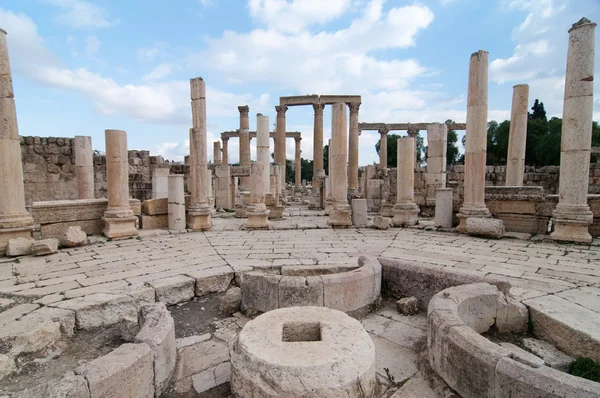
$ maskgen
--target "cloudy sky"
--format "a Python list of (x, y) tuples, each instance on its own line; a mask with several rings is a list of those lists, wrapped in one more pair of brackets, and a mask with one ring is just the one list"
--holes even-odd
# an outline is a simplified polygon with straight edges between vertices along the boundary
[[(59, 136), (91, 135), (94, 149), (104, 150), (104, 129), (127, 130), (129, 149), (144, 149), (178, 161), (189, 151), (188, 132), (191, 122), (189, 78), (200, 76), (207, 82), (208, 139), (211, 144), (222, 132), (239, 128), (238, 105), (250, 105), (250, 128), (255, 129), (257, 112), (269, 115), (273, 125), (279, 96), (311, 94), (361, 94), (360, 122), (442, 122), (448, 119), (465, 122), (469, 54), (481, 49), (490, 51), (489, 119), (509, 119), (513, 84), (529, 83), (531, 104), (536, 97), (543, 101), (550, 116), (561, 116), (569, 26), (583, 17), (600, 22), (600, 0), (175, 0), (2, 0), (0, 7), (0, 27), (8, 32), (9, 53), (12, 65), (20, 135)], [(287, 114), (288, 131), (302, 131), (303, 157), (312, 159), (312, 107), (292, 107)], [(378, 159), (374, 147), (379, 135), (374, 132), (363, 132), (360, 139), (360, 165), (370, 164)], [(600, 84), (596, 82), (595, 119), (600, 120)], [(230, 140), (230, 163), (238, 160), (238, 143)], [(330, 137), (330, 107), (325, 110), (325, 138)], [(288, 159), (294, 157), (293, 139), (287, 142)], [(600, 68), (600, 51), (596, 51), (596, 68)]]

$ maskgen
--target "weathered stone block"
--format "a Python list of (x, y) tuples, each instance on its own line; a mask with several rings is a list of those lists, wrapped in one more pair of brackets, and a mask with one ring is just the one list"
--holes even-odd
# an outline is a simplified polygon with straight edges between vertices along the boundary
[(196, 280), (195, 291), (195, 296), (202, 296), (213, 293), (225, 292), (229, 287), (234, 275), (232, 268), (228, 266), (223, 266), (219, 267), (211, 268), (188, 273), (188, 275)]
[(225, 314), (232, 314), (239, 311), (240, 309), (242, 298), (242, 292), (240, 288), (235, 286), (231, 286), (227, 291), (221, 299), (220, 304), (220, 311)]
[(504, 225), (502, 220), (491, 218), (483, 218), (469, 217), (466, 221), (466, 230), (469, 235), (477, 236), (496, 239), (501, 238), (504, 234)]
[(405, 297), (397, 301), (396, 306), (399, 313), (403, 315), (414, 315), (418, 314), (419, 310), (418, 305), (418, 300), (414, 297)]
[(87, 236), (86, 232), (82, 230), (81, 226), (70, 226), (63, 235), (60, 240), (60, 244), (64, 247), (68, 247), (68, 248), (81, 246), (87, 244)]
[(149, 282), (148, 284), (154, 288), (156, 293), (156, 300), (167, 305), (172, 305), (188, 301), (194, 297), (195, 279), (181, 275), (171, 277)]
[(377, 216), (375, 216), (373, 220), (373, 227), (382, 230), (386, 230), (390, 228), (391, 223), (391, 219), (387, 217)]
[(298, 276), (283, 276), (279, 281), (279, 293), (278, 308), (301, 306), (323, 306), (323, 280), (317, 276), (306, 277)]
[(58, 239), (49, 238), (51, 239), (46, 239), (33, 242), (31, 248), (32, 254), (36, 256), (40, 256), (45, 255), (52, 254), (58, 251), (58, 247), (59, 243)]
[(11, 257), (16, 256), (20, 256), (27, 255), (31, 254), (32, 243), (36, 241), (31, 238), (16, 238), (8, 240), (6, 251), (6, 255)]

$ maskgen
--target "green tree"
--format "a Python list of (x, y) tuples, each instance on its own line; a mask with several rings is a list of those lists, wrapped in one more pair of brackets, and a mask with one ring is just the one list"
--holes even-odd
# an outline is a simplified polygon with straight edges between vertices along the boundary
[(308, 181), (312, 181), (313, 177), (313, 160), (309, 160), (302, 158), (301, 161), (301, 179)]
[(329, 175), (329, 162), (328, 164), (329, 158), (329, 146), (327, 145), (325, 145), (323, 151), (323, 167), (327, 175)]
[[(457, 144), (458, 140), (458, 136), (456, 130), (449, 130), (447, 137), (447, 147), (446, 160), (448, 165), (456, 164), (458, 160), (459, 156), (459, 149)], [(451, 124), (456, 122), (450, 119), (446, 121), (446, 124)]]
[(290, 159), (286, 159), (286, 168), (285, 183), (295, 183), (295, 177), (294, 162)]
[(489, 165), (497, 165), (506, 164), (508, 149), (508, 145), (510, 125), (510, 121), (506, 120), (500, 124), (495, 121), (490, 121), (488, 124), (487, 139), (487, 150), (486, 163)]
[(530, 120), (531, 119), (540, 119), (547, 120), (546, 112), (544, 106), (543, 102), (541, 102), (537, 99), (535, 99), (534, 102), (533, 107), (531, 108), (533, 112), (528, 115)]

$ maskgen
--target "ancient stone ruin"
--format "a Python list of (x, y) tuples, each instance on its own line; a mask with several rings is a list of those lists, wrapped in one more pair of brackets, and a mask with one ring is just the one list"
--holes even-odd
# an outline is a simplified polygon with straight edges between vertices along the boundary
[[(524, 166), (529, 88), (525, 83), (514, 87), (507, 166), (487, 166), (488, 51), (478, 51), (470, 56), (466, 123), (359, 123), (360, 95), (283, 96), (275, 108), (276, 129), (270, 133), (270, 116), (257, 113), (257, 132), (249, 132), (249, 105), (239, 106), (239, 129), (224, 132), (212, 146), (207, 141), (206, 82), (199, 77), (190, 80), (191, 119), (189, 155), (184, 163), (169, 162), (146, 151), (128, 151), (126, 131), (105, 130), (106, 155), (95, 154), (90, 137), (20, 137), (5, 32), (0, 30), (0, 392), (0, 396), (29, 398), (206, 397), (578, 397), (600, 397), (600, 165), (590, 164), (596, 24), (583, 18), (570, 29), (564, 109), (561, 166), (536, 169)], [(301, 181), (301, 132), (286, 132), (286, 113), (291, 106), (312, 106), (314, 110), (313, 181)], [(363, 130), (377, 130), (381, 136), (380, 164), (359, 169), (358, 144)], [(447, 131), (466, 130), (465, 166), (446, 167)], [(323, 167), (323, 108), (332, 106), (328, 170)], [(294, 184), (285, 181), (286, 138), (296, 140)], [(408, 131), (397, 142), (397, 167), (388, 168), (387, 134), (391, 131)], [(416, 163), (416, 134), (425, 129), (429, 143), (425, 168)], [(229, 165), (228, 139), (240, 139), (240, 165)], [(256, 145), (256, 160), (251, 159), (251, 145)]]

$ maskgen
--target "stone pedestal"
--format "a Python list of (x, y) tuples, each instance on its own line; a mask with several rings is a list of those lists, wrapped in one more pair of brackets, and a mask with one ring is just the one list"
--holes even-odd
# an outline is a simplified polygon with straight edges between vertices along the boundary
[(351, 208), (347, 200), (347, 177), (348, 141), (346, 108), (344, 103), (337, 103), (332, 105), (332, 136), (331, 145), (329, 149), (330, 157), (330, 177), (331, 197), (333, 201), (333, 206), (329, 212), (328, 224), (334, 227), (347, 227), (351, 225)]
[(426, 205), (431, 206), (436, 203), (436, 191), (440, 188), (445, 188), (446, 184), (447, 139), (448, 129), (446, 124), (435, 123), (427, 126), (427, 139), (428, 143), (427, 154), (427, 172), (425, 176), (426, 180)]
[(164, 198), (168, 198), (168, 179), (170, 172), (170, 168), (154, 168), (152, 176), (152, 199)]
[(418, 223), (418, 218), (419, 208), (414, 201), (414, 170), (416, 150), (416, 139), (413, 137), (403, 137), (398, 139), (397, 144), (397, 198), (394, 207), (392, 222), (394, 226), (410, 226)]
[(512, 105), (507, 160), (505, 186), (523, 186), (523, 182), (525, 161), (526, 143), (528, 115), (529, 86), (525, 84), (514, 86), (513, 91)]
[(588, 229), (593, 220), (593, 215), (587, 203), (593, 110), (593, 94), (595, 39), (595, 32), (596, 24), (583, 18), (569, 30), (569, 41), (565, 87), (565, 96), (563, 108), (563, 116), (559, 189), (559, 202), (552, 215), (554, 230), (550, 237), (555, 240), (589, 243), (593, 240)]
[(352, 224), (357, 228), (363, 228), (367, 227), (367, 199), (352, 199), (351, 203), (352, 219)]
[(488, 92), (488, 52), (480, 51), (471, 55), (469, 73), (469, 80), (467, 104), (465, 163), (464, 200), (457, 216), (460, 222), (457, 230), (462, 233), (466, 233), (466, 219), (470, 217), (485, 218), (490, 217), (491, 215), (484, 201), (485, 191), (485, 180), (487, 136)]
[(359, 120), (359, 113), (360, 103), (349, 103), (348, 105), (350, 113), (349, 122), (349, 151), (348, 174), (348, 190), (350, 195), (354, 196), (358, 190), (358, 179), (359, 157), (359, 130), (358, 126)]
[(214, 183), (215, 191), (215, 205), (217, 208), (228, 209), (232, 209), (233, 205), (231, 201), (231, 180), (229, 166), (223, 163), (221, 164), (215, 165), (215, 185)]
[(34, 224), (33, 217), (26, 211), (25, 201), (21, 152), (12, 82), (5, 31), (0, 28), (0, 139), (0, 255), (5, 253), (8, 240), (21, 237), (31, 238)]
[(78, 190), (78, 199), (94, 199), (94, 176), (93, 153), (91, 137), (87, 136), (75, 136), (74, 141), (75, 168)]
[(197, 230), (208, 230), (212, 228), (212, 211), (209, 203), (207, 173), (206, 107), (205, 88), (205, 83), (202, 78), (190, 79), (192, 113), (193, 127), (190, 131), (190, 178), (191, 196), (187, 214), (187, 225), (188, 229)]
[(180, 232), (186, 230), (185, 198), (184, 191), (184, 175), (179, 174), (175, 175), (170, 175), (168, 178), (168, 229), (171, 231)]
[(136, 225), (137, 218), (131, 209), (129, 201), (129, 169), (126, 132), (119, 130), (105, 130), (107, 188), (108, 207), (104, 214), (105, 227), (104, 231), (104, 235), (109, 238), (116, 239), (122, 239), (137, 236), (138, 232)]
[(255, 162), (251, 164), (251, 183), (250, 204), (247, 206), (246, 213), (248, 220), (246, 224), (246, 229), (268, 229), (270, 225), (268, 218), (269, 212), (266, 207), (265, 200), (266, 189), (265, 184), (264, 172), (265, 166), (261, 163)]
[(434, 224), (436, 227), (451, 228), (453, 219), (453, 190), (450, 188), (438, 188), (436, 192), (436, 198), (435, 211)]
[(221, 156), (221, 145), (220, 141), (215, 141), (213, 144), (213, 163), (216, 164), (214, 165), (221, 164), (222, 161)]
[(280, 164), (280, 178), (283, 180), (280, 188), (282, 195), (286, 184), (286, 113), (289, 107), (285, 106), (276, 106), (277, 117), (276, 120), (276, 135), (274, 159), (276, 163)]

